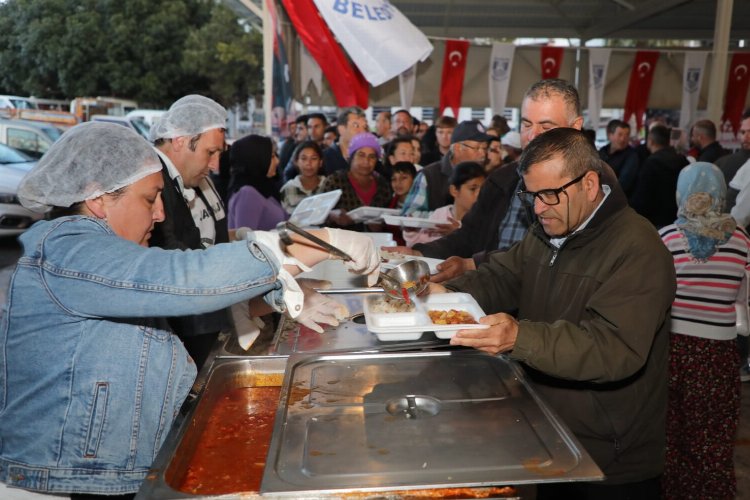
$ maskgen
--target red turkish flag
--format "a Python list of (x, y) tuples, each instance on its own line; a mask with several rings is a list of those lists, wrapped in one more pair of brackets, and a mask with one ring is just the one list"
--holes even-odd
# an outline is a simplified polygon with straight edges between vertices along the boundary
[(561, 66), (563, 55), (563, 47), (543, 46), (541, 49), (541, 61), (542, 79), (553, 79), (558, 78)]
[(365, 109), (368, 105), (369, 91), (369, 84), (358, 69), (350, 63), (342, 49), (336, 41), (312, 0), (281, 0), (292, 23), (308, 51), (321, 68), (337, 101), (338, 107), (359, 106)]
[(652, 84), (654, 72), (660, 53), (657, 51), (637, 51), (631, 71), (628, 89), (624, 109), (624, 121), (627, 122), (634, 113), (637, 126), (636, 131), (640, 130), (643, 124), (643, 119), (647, 105)]
[(458, 40), (447, 40), (445, 45), (444, 64), (443, 62), (440, 96), (440, 115), (442, 116), (446, 108), (451, 108), (453, 111), (453, 116), (457, 118), (459, 109), (461, 104), (463, 85), (465, 73), (467, 53), (470, 45), (468, 41)]
[(750, 82), (750, 52), (740, 52), (733, 55), (729, 70), (723, 115), (720, 121), (731, 123), (735, 137), (739, 130), (743, 111)]

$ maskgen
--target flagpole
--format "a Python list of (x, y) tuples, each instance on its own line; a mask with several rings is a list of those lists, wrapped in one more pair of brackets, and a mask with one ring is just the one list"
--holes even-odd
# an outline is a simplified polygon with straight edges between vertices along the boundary
[(273, 31), (275, 28), (271, 20), (267, 2), (272, 0), (262, 0), (263, 41), (263, 60), (264, 82), (264, 124), (265, 134), (270, 136), (272, 132), (272, 110), (273, 88), (273, 43), (274, 45)]
[(728, 52), (728, 44), (731, 28), (731, 21), (733, 5), (733, 0), (718, 0), (716, 8), (716, 13), (714, 34), (713, 55), (711, 65), (711, 70), (708, 90), (707, 117), (718, 124), (721, 118), (722, 112), (722, 105), (725, 95), (725, 74), (727, 70)]
[(263, 100), (264, 116), (264, 128), (266, 135), (270, 136), (272, 129), (272, 111), (271, 107), (272, 103), (273, 65), (273, 31), (274, 27), (270, 18), (270, 13), (266, 2), (271, 0), (261, 0), (262, 7), (260, 8), (250, 0), (239, 0), (245, 7), (262, 21), (263, 39), (263, 66), (264, 96)]

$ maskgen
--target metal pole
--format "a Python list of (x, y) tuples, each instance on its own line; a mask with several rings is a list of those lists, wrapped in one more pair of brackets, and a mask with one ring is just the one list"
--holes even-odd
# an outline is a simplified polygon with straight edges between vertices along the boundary
[(707, 117), (718, 125), (721, 117), (725, 91), (728, 56), (728, 46), (731, 28), (731, 21), (733, 6), (733, 0), (717, 0), (714, 40), (713, 47), (711, 70), (708, 92)]
[(264, 80), (264, 105), (265, 131), (266, 135), (270, 136), (272, 131), (272, 105), (273, 83), (273, 45), (274, 41), (273, 32), (275, 28), (271, 20), (267, 2), (272, 0), (262, 0), (263, 10), (263, 58)]

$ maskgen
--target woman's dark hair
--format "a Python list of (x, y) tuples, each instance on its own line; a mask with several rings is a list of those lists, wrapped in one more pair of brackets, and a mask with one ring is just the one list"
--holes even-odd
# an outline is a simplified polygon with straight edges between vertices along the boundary
[(78, 202), (68, 207), (52, 207), (45, 217), (48, 220), (53, 220), (60, 217), (70, 216), (77, 215), (81, 215), (84, 204), (84, 202)]
[(450, 179), (450, 184), (457, 188), (457, 189), (470, 180), (481, 177), (485, 179), (487, 175), (482, 165), (479, 163), (470, 161), (460, 163), (454, 167)]
[(393, 165), (390, 163), (389, 156), (394, 154), (399, 144), (405, 143), (412, 147), (411, 141), (416, 137), (410, 135), (402, 135), (398, 136), (386, 144), (384, 148), (385, 152), (383, 161), (385, 165), (392, 167)]
[(227, 192), (228, 199), (244, 186), (248, 185), (253, 187), (262, 195), (267, 198), (272, 197), (279, 199), (280, 195), (277, 184), (274, 179), (266, 177), (272, 159), (273, 149), (273, 143), (271, 138), (258, 135), (248, 135), (234, 142), (229, 149), (230, 177)]
[(303, 150), (308, 149), (313, 149), (322, 161), (323, 157), (323, 153), (321, 147), (316, 141), (308, 140), (302, 142), (296, 146), (292, 154), (292, 162), (296, 164), (298, 160), (299, 156)]
[(416, 168), (414, 164), (410, 162), (401, 161), (396, 163), (392, 167), (392, 172), (393, 174), (397, 173), (401, 173), (409, 175), (413, 178), (416, 178), (417, 174)]
[(435, 151), (438, 150), (436, 130), (437, 126), (433, 124), (429, 126), (425, 133), (422, 137), (421, 141), (422, 154), (426, 155)]
[(337, 142), (340, 136), (340, 135), (338, 131), (337, 126), (331, 125), (332, 126), (328, 126), (325, 130), (323, 134), (332, 132), (335, 135)]
[[(52, 220), (61, 217), (78, 215), (82, 215), (85, 205), (85, 201), (74, 202), (70, 207), (52, 207), (45, 216), (45, 220)], [(106, 194), (116, 199), (121, 197), (125, 192), (129, 186), (128, 185)]]

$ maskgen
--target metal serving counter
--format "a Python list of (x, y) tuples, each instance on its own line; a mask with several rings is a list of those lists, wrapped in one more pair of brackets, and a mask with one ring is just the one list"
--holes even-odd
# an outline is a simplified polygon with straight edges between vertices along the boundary
[[(493, 356), (471, 349), (452, 347), (428, 332), (415, 342), (382, 342), (354, 317), (319, 334), (288, 320), (267, 321), (250, 349), (241, 348), (234, 333), (220, 335), (211, 361), (204, 366), (193, 389), (196, 394), (186, 401), (139, 492), (137, 499), (224, 498), (348, 498), (390, 500), (409, 498), (518, 498), (530, 495), (534, 483), (603, 479), (602, 473), (566, 427), (536, 395), (519, 366), (504, 356)], [(334, 278), (335, 286), (360, 286), (336, 267), (342, 263), (329, 261), (320, 278)], [(354, 316), (361, 312), (365, 294), (337, 295)]]
[[(184, 406), (138, 495), (138, 499), (196, 498), (284, 496), (294, 498), (408, 498), (412, 489), (426, 490), (440, 499), (449, 490), (453, 498), (515, 498), (527, 483), (601, 479), (601, 472), (569, 432), (535, 395), (518, 366), (504, 357), (491, 356), (475, 351), (448, 352), (323, 354), (215, 359), (202, 396)], [(249, 393), (275, 386), (276, 391), (266, 401)], [(492, 494), (493, 486), (516, 485)], [(236, 404), (227, 415), (226, 404)], [(261, 449), (263, 458), (252, 455)], [(274, 419), (272, 435), (269, 419)]]

